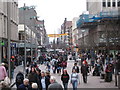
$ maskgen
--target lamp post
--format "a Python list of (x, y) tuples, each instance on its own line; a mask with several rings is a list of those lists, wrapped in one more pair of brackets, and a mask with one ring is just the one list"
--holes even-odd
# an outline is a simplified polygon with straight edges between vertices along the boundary
[(26, 20), (25, 15), (25, 10), (28, 8), (25, 6), (25, 2), (24, 5), (22, 9), (23, 9), (23, 13), (24, 17), (23, 16), (24, 20), (24, 59), (23, 64), (24, 66), (23, 70), (25, 73), (26, 61), (26, 23), (25, 18)]
[(10, 11), (10, 2), (7, 2), (7, 17), (8, 15), (7, 20), (7, 25), (8, 29), (7, 27), (7, 32), (8, 38), (7, 36), (8, 40), (8, 53), (7, 57), (8, 61), (8, 73), (9, 71), (8, 75), (11, 80), (11, 48), (10, 44), (11, 40), (11, 25), (10, 14), (11, 16)]

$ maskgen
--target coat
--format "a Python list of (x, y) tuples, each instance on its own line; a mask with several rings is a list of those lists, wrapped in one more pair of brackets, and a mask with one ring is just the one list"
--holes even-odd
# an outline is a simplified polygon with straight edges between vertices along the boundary
[(16, 89), (19, 90), (32, 90), (32, 89), (28, 84), (27, 86), (23, 84), (22, 84)]
[(75, 69), (78, 74), (79, 72), (79, 67), (77, 66), (73, 66), (72, 70)]
[(17, 87), (22, 84), (23, 84), (24, 76), (21, 72), (19, 72), (16, 77), (16, 83)]
[(28, 76), (28, 77), (30, 84), (35, 83), (37, 83), (38, 78), (37, 80), (37, 74), (35, 72), (31, 72)]
[(62, 82), (64, 83), (68, 83), (69, 81), (69, 75), (67, 74), (62, 74), (61, 77)]
[[(46, 77), (45, 78), (46, 90), (47, 90), (48, 87), (50, 83), (50, 78)], [(41, 81), (42, 77), (40, 77), (39, 82), (39, 86), (40, 90), (42, 90), (42, 85)]]
[(48, 90), (63, 90), (62, 84), (61, 86), (59, 83), (55, 82), (53, 83), (48, 86)]
[(81, 67), (81, 72), (83, 75), (87, 75), (88, 71), (88, 66), (86, 65), (84, 66), (83, 64)]
[(4, 66), (0, 66), (0, 80), (4, 80), (7, 75), (7, 74), (6, 70)]

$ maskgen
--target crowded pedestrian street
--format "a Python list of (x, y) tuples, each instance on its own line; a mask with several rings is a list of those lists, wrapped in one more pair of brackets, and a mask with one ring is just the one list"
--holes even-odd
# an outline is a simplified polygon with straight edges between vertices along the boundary
[[(111, 82), (105, 82), (105, 80), (100, 78), (100, 76), (93, 76), (92, 74), (92, 70), (88, 75), (88, 83), (86, 84), (84, 83), (82, 77), (81, 73), (79, 73), (80, 77), (80, 85), (78, 85), (78, 88), (101, 88), (105, 89), (106, 87), (106, 89), (111, 88), (117, 90), (117, 87), (115, 85), (115, 75), (113, 75), (113, 81)], [(22, 65), (18, 66), (15, 70), (14, 74), (14, 78), (12, 79), (12, 83), (14, 83), (15, 82), (16, 76), (19, 71), (23, 72), (23, 70), (24, 70)], [(72, 67), (74, 64), (74, 60), (70, 60), (66, 62), (68, 62), (68, 67), (66, 69), (70, 75), (72, 72)], [(50, 72), (51, 76), (55, 76), (58, 83), (60, 83), (62, 86), (61, 75), (57, 74), (54, 74), (51, 68), (51, 74)], [(46, 72), (46, 67), (43, 63), (43, 65), (38, 64), (39, 68), (43, 71)], [(69, 80), (68, 88), (72, 88), (72, 83), (71, 85)], [(13, 88), (16, 88), (16, 85), (14, 85)], [(80, 64), (79, 67), (81, 67)]]
[(0, 90), (66, 90), (73, 89), (71, 90), (101, 89), (116, 90), (120, 89), (120, 0), (0, 0)]

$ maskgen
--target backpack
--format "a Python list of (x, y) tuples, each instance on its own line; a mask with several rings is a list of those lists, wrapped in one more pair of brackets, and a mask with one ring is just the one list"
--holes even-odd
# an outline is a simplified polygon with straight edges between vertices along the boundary
[(21, 75), (17, 75), (16, 80), (17, 83), (22, 83), (22, 76)]

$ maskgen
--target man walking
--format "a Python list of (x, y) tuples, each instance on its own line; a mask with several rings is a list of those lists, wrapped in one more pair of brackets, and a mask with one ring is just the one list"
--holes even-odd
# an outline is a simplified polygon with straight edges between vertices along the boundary
[(88, 71), (88, 67), (85, 63), (84, 61), (81, 67), (81, 71), (83, 78), (84, 83), (87, 83), (87, 76), (89, 69)]
[(63, 90), (62, 85), (56, 82), (56, 78), (53, 76), (51, 76), (50, 81), (51, 84), (48, 86), (48, 90)]

